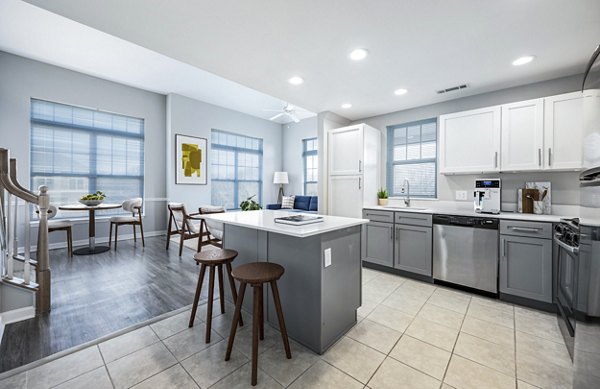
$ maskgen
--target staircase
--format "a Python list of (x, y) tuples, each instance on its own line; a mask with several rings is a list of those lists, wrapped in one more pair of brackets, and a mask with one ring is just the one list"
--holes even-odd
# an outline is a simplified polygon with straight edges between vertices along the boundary
[[(50, 312), (51, 306), (50, 276), (48, 245), (47, 210), (49, 205), (49, 199), (46, 186), (41, 186), (37, 194), (20, 185), (17, 179), (17, 160), (10, 158), (9, 150), (0, 148), (0, 334), (3, 321), (7, 323), (28, 318), (28, 312), (34, 312), (38, 314)], [(39, 211), (39, 225), (36, 245), (37, 249), (34, 261), (31, 256), (31, 234), (30, 219), (35, 206)], [(23, 238), (23, 253), (19, 253), (19, 237)]]

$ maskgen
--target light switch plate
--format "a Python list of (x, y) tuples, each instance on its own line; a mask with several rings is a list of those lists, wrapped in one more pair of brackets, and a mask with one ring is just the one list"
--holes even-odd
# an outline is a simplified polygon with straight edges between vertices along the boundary
[(457, 200), (467, 200), (467, 191), (456, 191), (455, 198)]
[(332, 248), (328, 248), (324, 250), (324, 266), (325, 268), (331, 265), (332, 264), (331, 249)]

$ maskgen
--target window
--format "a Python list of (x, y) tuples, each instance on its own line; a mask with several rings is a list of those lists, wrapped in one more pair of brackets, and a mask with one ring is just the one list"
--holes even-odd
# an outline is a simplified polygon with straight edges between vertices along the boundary
[(240, 202), (251, 196), (256, 195), (255, 200), (262, 205), (262, 173), (263, 139), (244, 136), (213, 129), (211, 138), (212, 158), (211, 165), (212, 205), (222, 205), (228, 209), (238, 209)]
[[(50, 201), (56, 205), (76, 203), (82, 195), (100, 190), (106, 194), (108, 202), (119, 203), (131, 197), (143, 197), (144, 181), (144, 123), (143, 119), (35, 99), (32, 99), (30, 116), (31, 128), (30, 134), (31, 160), (30, 167), (31, 187), (35, 188), (45, 184), (49, 189)], [(81, 216), (74, 212), (69, 212), (68, 217)]]
[(317, 196), (318, 169), (318, 141), (316, 137), (303, 140), (304, 179), (304, 195), (309, 196)]
[(408, 178), (410, 185), (410, 195), (416, 197), (435, 198), (437, 194), (437, 183), (436, 179), (437, 167), (437, 118), (388, 127), (388, 160), (387, 185), (390, 196), (402, 196), (403, 182)]

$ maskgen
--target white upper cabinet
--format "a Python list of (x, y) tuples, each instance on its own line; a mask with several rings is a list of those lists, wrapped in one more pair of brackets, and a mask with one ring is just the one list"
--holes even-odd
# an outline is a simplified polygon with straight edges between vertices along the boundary
[(542, 169), (544, 165), (543, 151), (544, 147), (544, 128), (543, 124), (544, 116), (544, 99), (531, 100), (502, 105), (501, 144), (501, 170), (506, 171), (528, 171)]
[(439, 116), (440, 165), (439, 163), (440, 173), (446, 174), (463, 173), (491, 172), (500, 170), (501, 112), (500, 106), (480, 109), (444, 115)]
[(347, 175), (362, 174), (364, 166), (363, 133), (363, 125), (356, 125), (337, 129), (329, 131), (328, 136), (328, 159), (329, 163), (328, 170), (330, 176), (337, 175)]
[(586, 98), (591, 98), (591, 93), (574, 92), (545, 98), (545, 126), (544, 133), (545, 147), (544, 151), (545, 159), (544, 167), (547, 169), (559, 170), (572, 169), (581, 169), (583, 166), (583, 144), (585, 123), (584, 114), (584, 102)]

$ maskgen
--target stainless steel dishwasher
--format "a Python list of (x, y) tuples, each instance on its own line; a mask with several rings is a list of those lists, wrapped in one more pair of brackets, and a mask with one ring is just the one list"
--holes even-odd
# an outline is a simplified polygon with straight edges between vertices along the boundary
[(498, 231), (498, 219), (466, 216), (442, 215), (433, 215), (433, 275), (434, 279), (448, 282), (473, 288), (497, 294), (498, 288), (497, 284), (499, 238)]

